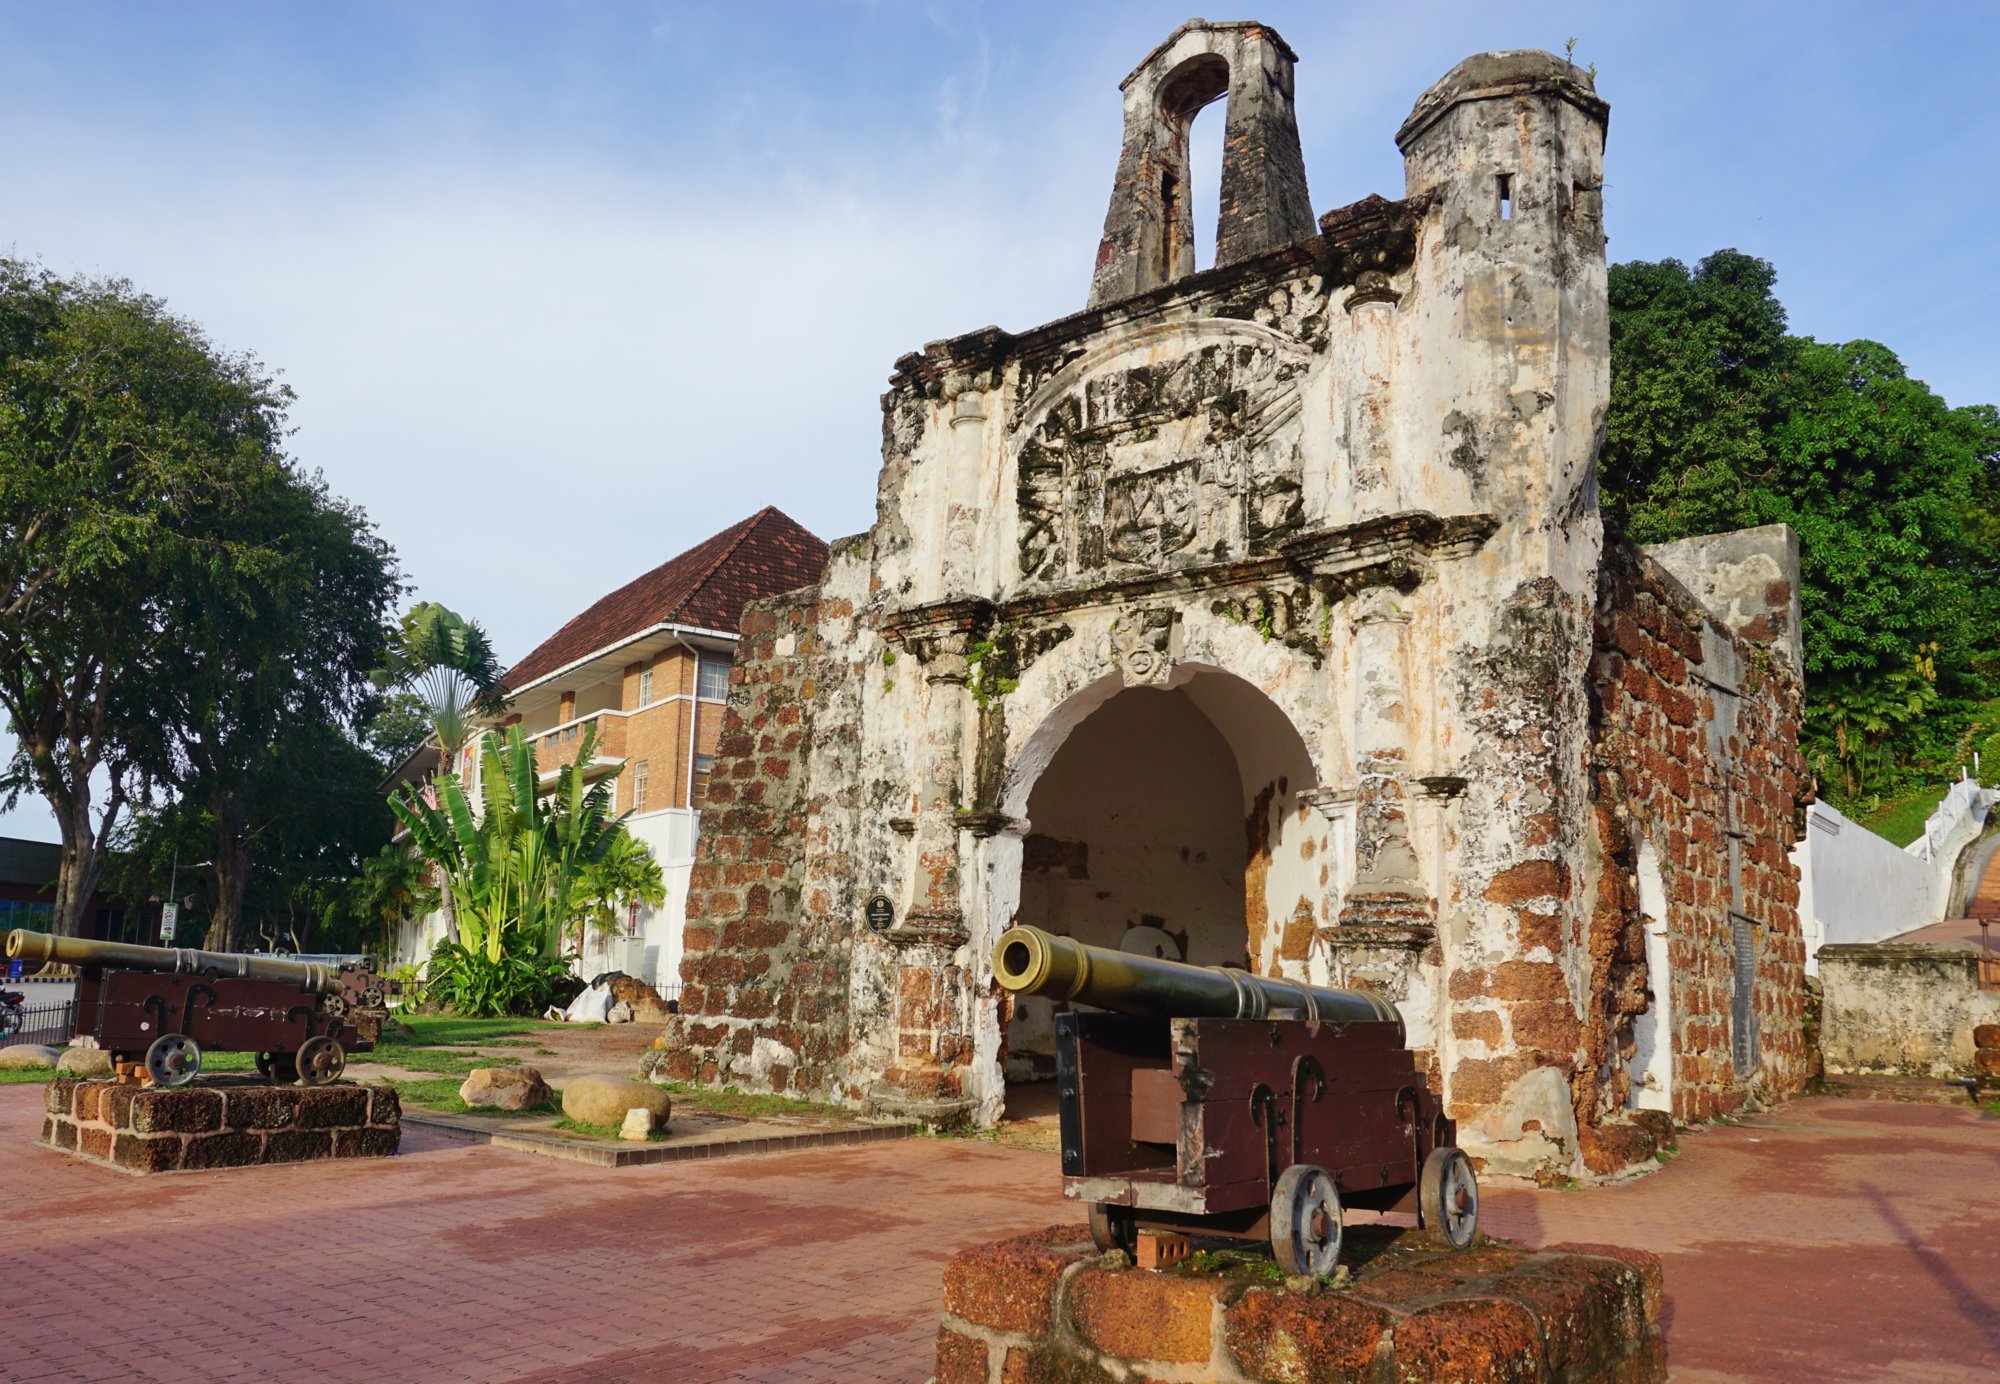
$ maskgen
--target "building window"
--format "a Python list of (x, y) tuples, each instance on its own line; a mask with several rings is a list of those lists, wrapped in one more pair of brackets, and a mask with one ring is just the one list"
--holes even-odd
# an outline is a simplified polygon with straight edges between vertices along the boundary
[(699, 808), (705, 803), (714, 761), (714, 756), (697, 754), (695, 758), (690, 794), (690, 807)]
[(645, 811), (647, 794), (649, 763), (646, 759), (634, 762), (633, 768), (631, 808), (634, 812)]
[(36, 932), (48, 932), (52, 930), (53, 920), (53, 904), (45, 902), (0, 899), (0, 930), (19, 929)]
[(698, 695), (701, 700), (723, 701), (727, 699), (731, 663), (729, 659), (714, 655), (701, 656), (698, 665)]
[(654, 672), (650, 667), (643, 670), (639, 676), (638, 695), (638, 706), (643, 707), (650, 705), (654, 698)]

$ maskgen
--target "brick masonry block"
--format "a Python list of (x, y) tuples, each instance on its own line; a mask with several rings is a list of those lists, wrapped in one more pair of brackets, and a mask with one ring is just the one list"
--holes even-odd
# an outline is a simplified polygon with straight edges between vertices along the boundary
[(264, 1162), (292, 1162), (311, 1161), (332, 1156), (332, 1134), (326, 1130), (285, 1129), (273, 1132), (267, 1136)]
[(1389, 1320), (1388, 1314), (1369, 1304), (1338, 1294), (1304, 1296), (1296, 1293), (1253, 1289), (1228, 1308), (1225, 1317), (1225, 1341), (1232, 1356), (1252, 1378), (1288, 1384), (1373, 1384), (1377, 1350)]
[(400, 1139), (399, 1128), (368, 1128), (335, 1130), (332, 1134), (333, 1143), (332, 1147), (333, 1157), (340, 1158), (393, 1156), (398, 1150)]
[(1664, 1302), (1664, 1282), (1663, 1269), (1658, 1257), (1648, 1252), (1620, 1246), (1592, 1243), (1564, 1243), (1546, 1247), (1546, 1253), (1576, 1255), (1617, 1262), (1635, 1275), (1639, 1307), (1643, 1321), (1649, 1328), (1660, 1325)]
[(182, 1169), (189, 1170), (250, 1166), (263, 1162), (264, 1135), (248, 1132), (225, 1131), (189, 1139), (183, 1154)]
[(336, 1085), (301, 1090), (296, 1124), (300, 1129), (325, 1129), (363, 1125), (369, 1121), (369, 1093), (358, 1086)]
[(1482, 1384), (1538, 1384), (1545, 1376), (1546, 1359), (1536, 1320), (1528, 1309), (1515, 1302), (1490, 1299), (1452, 1302), (1414, 1313), (1396, 1324), (1392, 1337), (1397, 1380), (1407, 1384), (1424, 1384), (1444, 1380), (1478, 1381)]
[(183, 1140), (176, 1134), (141, 1135), (121, 1131), (114, 1137), (113, 1162), (133, 1172), (155, 1173), (175, 1170), (182, 1165)]
[(988, 1384), (988, 1348), (985, 1342), (959, 1333), (946, 1326), (940, 1326), (937, 1338), (935, 1379), (937, 1384)]
[(219, 1091), (188, 1087), (164, 1090), (135, 1091), (112, 1103), (120, 1108), (117, 1123), (141, 1135), (202, 1133), (221, 1129), (223, 1098)]
[(80, 1081), (74, 1078), (57, 1078), (46, 1084), (44, 1098), (46, 1113), (65, 1116), (73, 1116), (75, 1091)]
[[(1044, 1343), (1026, 1348), (1011, 1345), (1004, 1356), (1000, 1378), (1003, 1384), (1130, 1384), (1131, 1375), (1109, 1371), (1092, 1362)], [(1151, 1384), (1142, 1375), (1137, 1384)]]
[(1072, 1279), (1067, 1298), (1068, 1323), (1081, 1339), (1107, 1353), (1125, 1358), (1192, 1363), (1207, 1362), (1212, 1352), (1212, 1329), (1216, 1302), (1231, 1291), (1226, 1280), (1100, 1269), (1085, 1269)]
[[(1021, 1237), (964, 1251), (948, 1263), (944, 1272), (944, 1304), (946, 1312), (978, 1326), (1036, 1335), (1049, 1330), (1055, 1286), (1065, 1269), (1084, 1258), (1089, 1247), (1076, 1243), (1080, 1228), (1068, 1225), (1037, 1236)], [(1071, 1242), (1049, 1243), (1050, 1234), (1059, 1229)]]
[(298, 1109), (297, 1090), (275, 1087), (247, 1087), (227, 1090), (225, 1121), (228, 1128), (254, 1130), (284, 1129), (292, 1124)]

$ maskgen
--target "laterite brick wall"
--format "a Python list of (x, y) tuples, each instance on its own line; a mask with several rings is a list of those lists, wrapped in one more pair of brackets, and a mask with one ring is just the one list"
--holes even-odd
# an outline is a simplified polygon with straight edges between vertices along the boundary
[(750, 605), (744, 612), (732, 684), (690, 879), (682, 969), (681, 1007), (656, 1074), (665, 1078), (819, 1096), (831, 1095), (847, 1045), (845, 946), (829, 934), (825, 913), (802, 908), (812, 816), (807, 796), (819, 657), (820, 595), (815, 587)]
[[(1732, 634), (1659, 564), (1621, 542), (1611, 542), (1601, 567), (1593, 683), (1595, 809), (1599, 883), (1591, 919), (1592, 994), (1600, 1004), (1586, 1019), (1587, 1067), (1577, 1074), (1579, 1112), (1621, 1110), (1628, 1100), (1635, 1021), (1664, 982), (1645, 961), (1644, 917), (1658, 902), (1641, 898), (1640, 879), (1655, 869), (1663, 894), (1674, 1063), (1672, 1113), (1679, 1120), (1703, 1119), (1738, 1107), (1752, 1090), (1768, 1098), (1798, 1091), (1808, 1076), (1803, 1022), (1805, 950), (1798, 917), (1799, 882), (1788, 852), (1800, 835), (1812, 788), (1797, 746), (1801, 691), (1798, 676), (1772, 649)], [(1739, 942), (1755, 962), (1749, 1009), (1754, 1025), (1755, 1057), (1740, 1070), (1733, 1051)]]

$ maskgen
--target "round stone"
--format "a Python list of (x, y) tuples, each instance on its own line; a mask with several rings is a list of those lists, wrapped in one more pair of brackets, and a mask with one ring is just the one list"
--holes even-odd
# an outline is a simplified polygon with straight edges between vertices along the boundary
[(671, 1112), (671, 1099), (667, 1092), (649, 1083), (613, 1075), (589, 1074), (572, 1078), (562, 1090), (562, 1108), (565, 1116), (576, 1122), (622, 1128), (629, 1110), (644, 1109), (653, 1115), (655, 1128), (665, 1127)]
[(473, 1107), (518, 1110), (537, 1108), (547, 1104), (554, 1095), (537, 1069), (527, 1066), (473, 1068), (459, 1089), (459, 1095), (466, 1105)]
[(17, 1044), (0, 1048), (0, 1071), (31, 1070), (56, 1067), (61, 1055), (57, 1049), (39, 1044)]
[(57, 1074), (82, 1078), (104, 1077), (113, 1074), (111, 1054), (103, 1049), (71, 1047), (62, 1052), (56, 1065)]

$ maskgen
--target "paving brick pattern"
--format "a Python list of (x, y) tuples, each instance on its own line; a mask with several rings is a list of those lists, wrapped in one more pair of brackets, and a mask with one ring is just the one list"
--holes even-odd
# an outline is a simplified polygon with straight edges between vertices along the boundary
[[(961, 1247), (1064, 1220), (1049, 1154), (981, 1143), (908, 1140), (889, 1145), (614, 1171), (554, 1163), (408, 1131), (398, 1159), (131, 1179), (36, 1147), (42, 1088), (0, 1086), (0, 1192), (9, 1207), (8, 1306), (0, 1376), (12, 1380), (426, 1380), (925, 1381), (933, 1364), (943, 1264)], [(1988, 1381), (2000, 1352), (2000, 1124), (1968, 1110), (1810, 1099), (1739, 1126), (1692, 1136), (1665, 1170), (1621, 1188), (1586, 1192), (1489, 1191), (1488, 1228), (1532, 1242), (1614, 1241), (1654, 1250), (1666, 1263), (1668, 1353), (1676, 1380)]]

